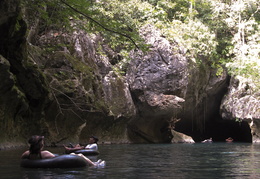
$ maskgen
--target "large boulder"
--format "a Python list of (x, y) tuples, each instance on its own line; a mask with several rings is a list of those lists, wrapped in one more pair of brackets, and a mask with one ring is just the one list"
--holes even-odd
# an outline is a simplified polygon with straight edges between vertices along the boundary
[(216, 71), (206, 64), (199, 65), (186, 57), (184, 48), (175, 43), (171, 43), (162, 36), (159, 31), (151, 26), (147, 26), (141, 30), (143, 36), (147, 43), (151, 45), (150, 50), (145, 54), (141, 53), (137, 51), (133, 52), (127, 75), (128, 81), (132, 96), (138, 111), (136, 116), (132, 118), (128, 125), (130, 138), (134, 141), (139, 142), (170, 142), (173, 135), (170, 128), (175, 128), (179, 131), (196, 138), (196, 134), (201, 135), (205, 130), (205, 123), (213, 118), (214, 115), (218, 113), (219, 106), (223, 95), (227, 86), (228, 77), (225, 71), (219, 76), (216, 75)]

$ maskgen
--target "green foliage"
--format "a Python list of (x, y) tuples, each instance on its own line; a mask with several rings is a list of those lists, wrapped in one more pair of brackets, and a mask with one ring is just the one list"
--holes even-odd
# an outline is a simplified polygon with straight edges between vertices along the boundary
[(84, 30), (88, 33), (100, 33), (104, 39), (104, 43), (108, 44), (113, 50), (121, 56), (121, 60), (115, 67), (120, 73), (125, 71), (129, 51), (138, 47), (143, 50), (147, 50), (148, 47), (139, 35), (139, 29), (146, 24), (152, 25), (160, 29), (164, 36), (174, 44), (176, 49), (182, 48), (185, 53), (194, 63), (211, 65), (214, 68), (218, 68), (218, 74), (223, 73), (223, 65), (226, 65), (230, 71), (230, 74), (243, 76), (252, 79), (259, 87), (259, 71), (260, 67), (259, 60), (260, 49), (259, 45), (260, 40), (259, 33), (260, 29), (259, 25), (260, 19), (260, 4), (259, 0), (127, 0), (94, 0), (90, 1), (82, 0), (21, 0), (28, 11), (42, 18), (41, 31), (48, 29), (74, 30), (74, 28), (80, 28)]
[(157, 6), (161, 7), (167, 14), (169, 21), (176, 20), (185, 21), (186, 18), (190, 16), (190, 3), (192, 3), (192, 2), (181, 0), (161, 0), (157, 2)]
[(210, 29), (197, 19), (196, 20), (190, 21), (186, 23), (176, 20), (173, 21), (168, 24), (168, 28), (164, 28), (163, 31), (164, 35), (171, 41), (176, 42), (182, 47), (184, 48), (185, 46), (188, 55), (195, 60), (199, 60), (200, 55), (201, 56), (210, 57), (215, 48), (216, 45), (215, 36), (214, 34), (210, 32)]
[[(218, 12), (215, 8), (215, 12), (221, 15), (221, 20), (226, 23), (226, 29), (230, 32), (229, 36), (230, 38), (229, 45), (229, 49), (226, 48), (225, 55), (230, 57), (231, 60), (226, 64), (229, 69), (231, 74), (241, 76), (252, 80), (252, 82), (259, 87), (260, 87), (259, 75), (260, 71), (260, 44), (259, 46), (260, 39), (259, 34), (260, 30), (260, 26), (256, 14), (258, 14), (260, 9), (260, 2), (255, 0), (242, 0), (238, 1), (233, 0), (231, 4), (217, 3), (213, 5), (223, 8), (218, 8)], [(257, 4), (258, 8), (255, 6)]]

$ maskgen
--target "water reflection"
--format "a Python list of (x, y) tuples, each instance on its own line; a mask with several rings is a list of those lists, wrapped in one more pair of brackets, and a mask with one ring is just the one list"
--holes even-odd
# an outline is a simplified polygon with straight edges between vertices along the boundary
[(74, 178), (78, 176), (80, 176), (80, 172), (72, 171), (73, 172), (65, 171), (65, 172), (61, 170), (57, 169), (52, 169), (54, 170), (48, 169), (23, 169), (22, 172), (22, 178), (27, 179), (50, 179), (54, 178), (54, 177), (58, 179), (65, 178)]
[(229, 162), (231, 166), (232, 175), (235, 176), (251, 178), (259, 178), (260, 174), (259, 165), (259, 160), (260, 154), (259, 145), (251, 145), (249, 146), (245, 145), (237, 146), (237, 144), (234, 148), (235, 150), (233, 151), (224, 153), (223, 155), (230, 156), (230, 160)]
[[(78, 178), (76, 179), (85, 178), (111, 178), (116, 179), (127, 178), (140, 178), (144, 179), (167, 178), (189, 179), (196, 178), (200, 179), (205, 178), (209, 179), (212, 178), (260, 178), (260, 169), (258, 169), (260, 161), (260, 145), (240, 143), (222, 143), (200, 144), (168, 144), (124, 145), (103, 145), (99, 146), (100, 154), (91, 160), (97, 160), (100, 158), (106, 160), (107, 166), (104, 168), (87, 167), (74, 169), (27, 169), (19, 167), (19, 157), (23, 151), (16, 150), (14, 151), (0, 151), (0, 156), (3, 160), (1, 167), (0, 165), (1, 178), (47, 179), (58, 178)], [(51, 151), (59, 153), (58, 149), (50, 148)]]

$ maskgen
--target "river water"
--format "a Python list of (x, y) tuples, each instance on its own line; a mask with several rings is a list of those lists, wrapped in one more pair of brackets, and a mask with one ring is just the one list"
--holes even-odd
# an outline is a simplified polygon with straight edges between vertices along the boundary
[[(260, 178), (260, 145), (247, 143), (198, 143), (194, 144), (132, 144), (110, 145), (99, 145), (100, 155), (89, 157), (95, 161), (101, 158), (106, 161), (106, 166), (102, 168), (87, 167), (74, 169), (26, 169), (19, 166), (20, 161), (19, 157), (25, 149), (5, 150), (0, 151), (0, 157), (2, 161), (0, 165), (0, 178), (7, 179), (62, 179), (66, 178), (71, 179), (91, 178), (106, 179), (166, 179), (170, 178), (183, 179), (209, 179), (214, 178), (218, 179), (229, 178), (244, 179), (248, 178), (253, 179)], [(48, 148), (51, 152), (62, 154), (64, 148)]]

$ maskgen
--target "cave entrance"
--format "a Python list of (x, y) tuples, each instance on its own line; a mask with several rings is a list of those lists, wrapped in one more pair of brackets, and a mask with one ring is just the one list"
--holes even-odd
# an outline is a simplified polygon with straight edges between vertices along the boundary
[(229, 137), (232, 137), (234, 140), (234, 142), (252, 142), (252, 139), (251, 130), (247, 122), (243, 121), (242, 122), (238, 122), (231, 120), (220, 120), (206, 125), (206, 129), (205, 134), (207, 137), (212, 137), (214, 142), (222, 142)]

